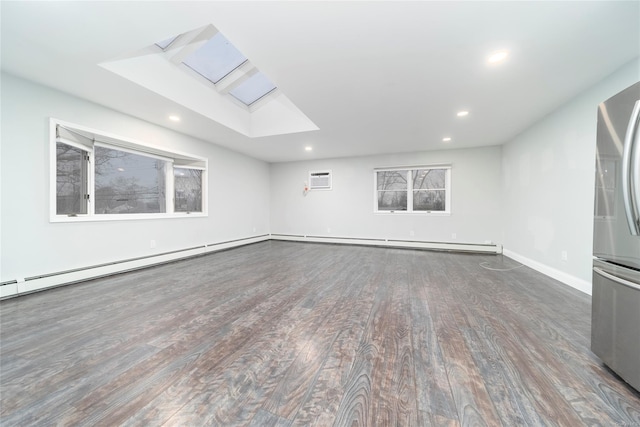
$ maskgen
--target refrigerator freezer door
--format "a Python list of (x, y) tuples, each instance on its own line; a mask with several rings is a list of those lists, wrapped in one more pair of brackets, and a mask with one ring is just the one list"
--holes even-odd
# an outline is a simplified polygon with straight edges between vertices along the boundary
[(591, 343), (591, 349), (608, 366), (635, 389), (640, 391), (640, 272), (611, 264), (598, 260), (594, 260), (593, 285)]
[(632, 86), (599, 105), (598, 111), (594, 230), (594, 256), (638, 269), (640, 269), (640, 236), (633, 235), (630, 230), (630, 222), (638, 220), (633, 218), (628, 218), (629, 212), (638, 212), (637, 188), (640, 188), (640, 183), (636, 181), (640, 167), (638, 117), (633, 117), (634, 107), (640, 98), (640, 81)]

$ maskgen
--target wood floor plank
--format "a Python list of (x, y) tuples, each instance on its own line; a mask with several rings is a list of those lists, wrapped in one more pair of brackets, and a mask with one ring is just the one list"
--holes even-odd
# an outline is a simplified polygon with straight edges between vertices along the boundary
[(502, 256), (270, 241), (11, 299), (0, 302), (0, 425), (93, 425), (374, 426), (546, 425), (551, 426), (640, 425), (640, 394), (621, 381), (589, 350), (591, 298)]
[(360, 293), (360, 288), (355, 284), (356, 278), (340, 279), (336, 285), (346, 290), (335, 302), (334, 306), (329, 313), (323, 312), (318, 313), (324, 320), (315, 333), (306, 340), (306, 345), (283, 375), (280, 381), (263, 405), (264, 409), (283, 418), (294, 419), (311, 392), (312, 388), (328, 357), (330, 351), (339, 335), (341, 329), (350, 326), (345, 324), (349, 311), (353, 306), (353, 301)]
[[(431, 304), (428, 294), (425, 275), (416, 268), (411, 268), (409, 284), (410, 288), (410, 308), (413, 345), (414, 371), (416, 386), (416, 400), (419, 426), (459, 425), (455, 404), (447, 374), (443, 355), (437, 339), (437, 334), (432, 317), (437, 313), (429, 308)], [(413, 260), (415, 265), (420, 260)]]
[(388, 302), (380, 323), (374, 326), (374, 338), (379, 344), (380, 351), (374, 361), (372, 383), (374, 397), (369, 424), (378, 423), (389, 425), (415, 426), (417, 422), (416, 391), (413, 372), (414, 368), (408, 314), (408, 275), (405, 267), (406, 258), (411, 256), (409, 252), (399, 250), (393, 252), (385, 267), (385, 274), (382, 279), (383, 283), (390, 284), (386, 298)]
[[(319, 321), (308, 315), (312, 310), (304, 307), (310, 296), (319, 290), (310, 285), (323, 271), (319, 270), (314, 274), (304, 274), (295, 286), (298, 290), (295, 299), (281, 305), (283, 310), (270, 310), (260, 316), (263, 320), (258, 329), (242, 335), (251, 340), (246, 347), (238, 347), (218, 362), (195, 367), (183, 380), (172, 386), (168, 393), (164, 393), (151, 404), (156, 406), (172, 395), (175, 388), (183, 389), (182, 407), (171, 417), (172, 423), (189, 424), (211, 417), (216, 417), (218, 423), (231, 423), (229, 417), (237, 416), (250, 419), (251, 415), (250, 411), (228, 415), (229, 411), (233, 412), (248, 405), (259, 406), (259, 402), (250, 400), (256, 393), (260, 395), (263, 391), (253, 389), (273, 387), (279, 376), (274, 375), (274, 370), (285, 368), (300, 350), (300, 346), (296, 345), (306, 330), (304, 324), (312, 326)], [(209, 395), (226, 390), (225, 398), (210, 403)], [(325, 299), (319, 306), (330, 307), (339, 296), (330, 294), (330, 298)], [(259, 382), (256, 378), (267, 378), (269, 384)], [(322, 266), (323, 260), (317, 260)], [(239, 400), (244, 404), (235, 404)], [(289, 346), (290, 341), (295, 346)], [(248, 320), (242, 319), (243, 324)]]
[[(336, 317), (335, 313), (342, 307), (341, 302), (348, 298), (353, 289), (343, 284), (348, 280), (349, 270), (330, 268), (331, 258), (327, 258), (325, 268), (320, 269), (320, 274), (313, 277), (309, 276), (308, 288), (312, 290), (314, 303), (310, 303), (310, 298), (305, 298), (296, 308), (302, 310), (303, 315), (296, 314), (281, 323), (297, 325), (293, 330), (284, 329), (285, 333), (276, 334), (257, 341), (258, 349), (250, 349), (251, 353), (268, 353), (271, 357), (263, 358), (259, 364), (239, 364), (231, 372), (250, 371), (253, 375), (252, 386), (224, 402), (219, 402), (210, 410), (216, 415), (209, 420), (218, 423), (229, 423), (239, 418), (238, 407), (253, 408), (262, 408), (282, 418), (295, 416), (302, 401), (319, 368), (322, 364), (326, 350), (323, 346), (334, 339), (331, 333), (322, 336), (322, 326)], [(305, 370), (305, 362), (309, 362), (308, 370)], [(229, 383), (227, 378), (221, 385)], [(327, 287), (324, 283), (331, 283)]]
[[(499, 321), (500, 314), (513, 316), (503, 304), (496, 305), (483, 294), (477, 297), (485, 302), (473, 306), (481, 311), (473, 318), (476, 322), (485, 321), (493, 336), (497, 336), (511, 342), (508, 347), (518, 355), (518, 348), (523, 349), (521, 360), (514, 366), (501, 372), (513, 372), (525, 363), (538, 371), (530, 377), (542, 380), (551, 379), (552, 387), (535, 385), (529, 382), (525, 390), (536, 390), (541, 388), (546, 390), (545, 401), (555, 398), (559, 401), (565, 400), (567, 404), (557, 406), (565, 411), (558, 413), (558, 409), (540, 408), (538, 412), (547, 414), (548, 418), (547, 424), (555, 420), (565, 420), (564, 422), (578, 423), (587, 420), (603, 422), (607, 419), (613, 419), (620, 423), (636, 422), (631, 418), (622, 420), (619, 416), (625, 412), (610, 409), (610, 405), (604, 403), (593, 391), (598, 390), (598, 385), (589, 378), (580, 378), (583, 372), (589, 369), (590, 358), (581, 353), (569, 351), (575, 343), (563, 338), (564, 334), (556, 327), (555, 322), (542, 322), (543, 316), (527, 316), (519, 321), (506, 325)], [(531, 352), (529, 346), (517, 346), (523, 340), (531, 342), (538, 342), (548, 350), (544, 352)], [(493, 344), (490, 336), (486, 338), (481, 343)], [(520, 398), (519, 407), (529, 408)], [(511, 366), (511, 360), (503, 358), (502, 362)], [(569, 359), (563, 356), (571, 353), (575, 355)], [(566, 375), (570, 370), (574, 370), (574, 375)], [(534, 417), (532, 421), (540, 422), (539, 417)], [(541, 399), (533, 399), (529, 395), (529, 401), (538, 401)], [(526, 330), (521, 326), (532, 324)], [(602, 417), (603, 412), (608, 412), (607, 417)], [(588, 387), (582, 383), (585, 379)], [(509, 359), (514, 359), (514, 352)], [(533, 334), (529, 338), (526, 334)], [(579, 418), (574, 418), (577, 413)]]
[[(503, 425), (553, 425), (556, 414), (545, 412), (549, 409), (536, 404), (537, 398), (529, 390), (537, 390), (537, 384), (530, 384), (522, 374), (522, 368), (528, 361), (521, 353), (521, 337), (508, 331), (502, 318), (508, 318), (500, 316), (500, 308), (505, 306), (501, 300), (497, 307), (493, 300), (478, 294), (470, 293), (467, 286), (474, 286), (458, 279), (461, 271), (456, 271), (451, 274), (452, 285), (461, 287), (457, 293), (462, 297), (460, 301), (468, 315), (458, 314), (460, 317), (464, 316), (467, 320), (469, 327), (464, 330), (465, 339), (472, 351), (472, 357), (483, 373), (487, 390), (492, 399), (496, 404), (494, 405)], [(501, 327), (499, 331), (492, 329), (491, 323)], [(545, 413), (550, 415), (547, 417), (541, 417)], [(499, 294), (498, 290), (494, 288), (494, 292)], [(519, 393), (512, 392), (520, 389)]]
[[(168, 394), (172, 397), (175, 393), (171, 388), (177, 381), (182, 387), (181, 378), (193, 384), (192, 377), (194, 372), (200, 372), (226, 366), (233, 359), (233, 355), (251, 340), (252, 336), (279, 322), (282, 314), (288, 310), (288, 306), (295, 301), (299, 301), (307, 291), (298, 285), (289, 289), (295, 291), (285, 295), (277, 294), (261, 302), (247, 313), (242, 314), (226, 327), (216, 331), (209, 327), (202, 327), (203, 336), (198, 338), (197, 342), (202, 342), (194, 351), (187, 346), (183, 347), (184, 356), (177, 358), (178, 363), (173, 363), (164, 367), (147, 379), (144, 394), (138, 392), (138, 387), (129, 390), (115, 401), (111, 402), (101, 401), (109, 407), (102, 410), (103, 416), (108, 418), (112, 421), (122, 422), (154, 400), (168, 389)], [(191, 393), (201, 391), (201, 384), (197, 383), (190, 387)], [(96, 397), (90, 397), (88, 401), (93, 401)], [(187, 342), (191, 342), (194, 338), (190, 337)], [(166, 394), (163, 400), (168, 401)], [(185, 400), (189, 395), (183, 395)], [(177, 406), (175, 400), (173, 405)]]
[(455, 323), (453, 315), (443, 314), (441, 318), (441, 323), (438, 328), (438, 339), (445, 358), (445, 364), (456, 404), (459, 419), (462, 426), (476, 425), (493, 426), (502, 424), (494, 408), (494, 404), (489, 395), (480, 370), (473, 359), (464, 355), (470, 355), (472, 350), (468, 346), (460, 327), (452, 327)]
[[(521, 327), (513, 336), (517, 337), (517, 341), (508, 340), (509, 334), (504, 333), (500, 336), (507, 342), (512, 342), (507, 348), (511, 350), (510, 357), (519, 356), (523, 357), (517, 362), (517, 368), (520, 373), (524, 388), (533, 392), (533, 404), (537, 406), (538, 413), (544, 417), (546, 425), (579, 425), (582, 421), (572, 409), (566, 405), (555, 405), (550, 402), (560, 402), (562, 398), (543, 372), (535, 370), (539, 368), (549, 369), (545, 363), (552, 363), (550, 359), (544, 360), (538, 359), (539, 353), (536, 349), (538, 343), (530, 337), (530, 330)], [(470, 297), (464, 299), (464, 306), (459, 305), (455, 308), (460, 311), (456, 317), (466, 319), (466, 325), (471, 329), (476, 325), (474, 320), (478, 317), (473, 315), (473, 311), (477, 309), (482, 296), (474, 294), (473, 301)], [(462, 291), (469, 288), (466, 284), (464, 271), (457, 270), (448, 270), (451, 284), (456, 287), (460, 287), (458, 294), (463, 295)], [(507, 425), (521, 415), (503, 401), (499, 410), (503, 425)], [(488, 375), (485, 384), (487, 391), (491, 397), (492, 384)], [(474, 354), (476, 360), (482, 359), (482, 354)], [(503, 305), (494, 306), (492, 310), (500, 310)], [(543, 396), (540, 392), (543, 388), (549, 395)], [(496, 318), (485, 318), (484, 319), (491, 321)], [(463, 309), (470, 314), (463, 313)], [(499, 388), (494, 386), (493, 391)], [(522, 345), (524, 343), (533, 345)]]
[[(376, 285), (374, 293), (374, 300), (369, 313), (360, 342), (357, 348), (353, 363), (344, 386), (344, 393), (334, 421), (334, 426), (363, 426), (370, 425), (372, 413), (372, 380), (375, 361), (380, 351), (379, 345), (376, 341), (375, 330), (379, 328), (388, 302), (386, 298), (388, 291), (386, 286), (381, 285), (381, 279), (384, 273), (380, 269), (373, 280)], [(389, 257), (385, 257), (378, 261), (382, 266), (386, 265)]]
[[(235, 349), (233, 345), (238, 345), (238, 335), (249, 336), (252, 326), (264, 320), (262, 316), (272, 311), (278, 305), (284, 308), (297, 288), (290, 285), (281, 284), (277, 286), (266, 287), (264, 293), (260, 292), (260, 287), (254, 288), (255, 293), (241, 303), (227, 305), (219, 309), (215, 308), (203, 314), (199, 313), (184, 325), (188, 328), (179, 331), (176, 340), (156, 357), (151, 358), (130, 372), (125, 373), (121, 379), (117, 377), (105, 386), (82, 398), (77, 405), (82, 414), (88, 411), (100, 412), (102, 418), (107, 417), (112, 420), (117, 416), (123, 418), (132, 416), (128, 413), (143, 406), (145, 402), (155, 399), (154, 390), (162, 391), (177, 378), (182, 378), (182, 374), (196, 368), (200, 364), (214, 363), (206, 355), (213, 355), (218, 362)], [(138, 396), (138, 388), (128, 380), (133, 374), (139, 381), (144, 380), (151, 385), (142, 396)], [(167, 418), (173, 413), (165, 414), (176, 404), (173, 394), (170, 403), (158, 406)], [(181, 358), (186, 363), (166, 364), (167, 360), (180, 362)], [(98, 411), (95, 402), (100, 402)], [(118, 399), (109, 398), (118, 395)]]
[(253, 418), (250, 423), (248, 427), (287, 427), (291, 424), (291, 420), (281, 418), (264, 410), (260, 409)]
[(348, 286), (354, 287), (355, 300), (345, 301), (349, 308), (344, 311), (347, 316), (343, 324), (335, 323), (331, 326), (337, 327), (336, 338), (329, 349), (325, 362), (319, 371), (312, 390), (308, 394), (305, 401), (292, 422), (292, 426), (328, 426), (334, 423), (337, 411), (344, 394), (349, 373), (356, 356), (357, 349), (366, 325), (367, 316), (371, 309), (374, 299), (373, 270), (371, 262), (363, 261), (360, 267), (360, 274), (357, 279)]

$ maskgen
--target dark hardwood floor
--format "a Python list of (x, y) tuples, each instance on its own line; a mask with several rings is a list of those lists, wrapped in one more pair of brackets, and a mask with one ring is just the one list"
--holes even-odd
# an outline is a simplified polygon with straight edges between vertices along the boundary
[(590, 352), (590, 297), (501, 256), (465, 254), (269, 241), (201, 257), (7, 300), (0, 303), (0, 426), (19, 425), (332, 426), (640, 426), (640, 395), (621, 381)]

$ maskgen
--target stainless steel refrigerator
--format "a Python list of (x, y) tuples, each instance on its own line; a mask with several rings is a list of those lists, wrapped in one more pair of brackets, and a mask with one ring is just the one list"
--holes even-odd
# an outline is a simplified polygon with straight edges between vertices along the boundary
[(599, 105), (598, 111), (596, 177), (594, 221), (592, 318), (591, 349), (608, 366), (631, 386), (640, 391), (640, 128), (640, 81)]

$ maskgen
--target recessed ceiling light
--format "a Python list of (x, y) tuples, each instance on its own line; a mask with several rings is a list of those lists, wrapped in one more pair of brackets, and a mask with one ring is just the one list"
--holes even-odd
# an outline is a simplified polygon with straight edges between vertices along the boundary
[(444, 142), (450, 142), (452, 138), (450, 137), (446, 137), (441, 140)]
[(497, 63), (503, 61), (508, 56), (508, 52), (505, 50), (501, 50), (503, 51), (499, 51), (495, 52), (488, 57), (487, 62), (490, 63)]
[(312, 147), (310, 146), (306, 146), (305, 149), (305, 151), (312, 151)]
[(467, 111), (459, 111), (457, 114), (458, 117), (463, 117), (468, 115), (470, 113)]
[(179, 116), (174, 115), (170, 115), (169, 118), (169, 120), (176, 122), (179, 122), (181, 120)]

